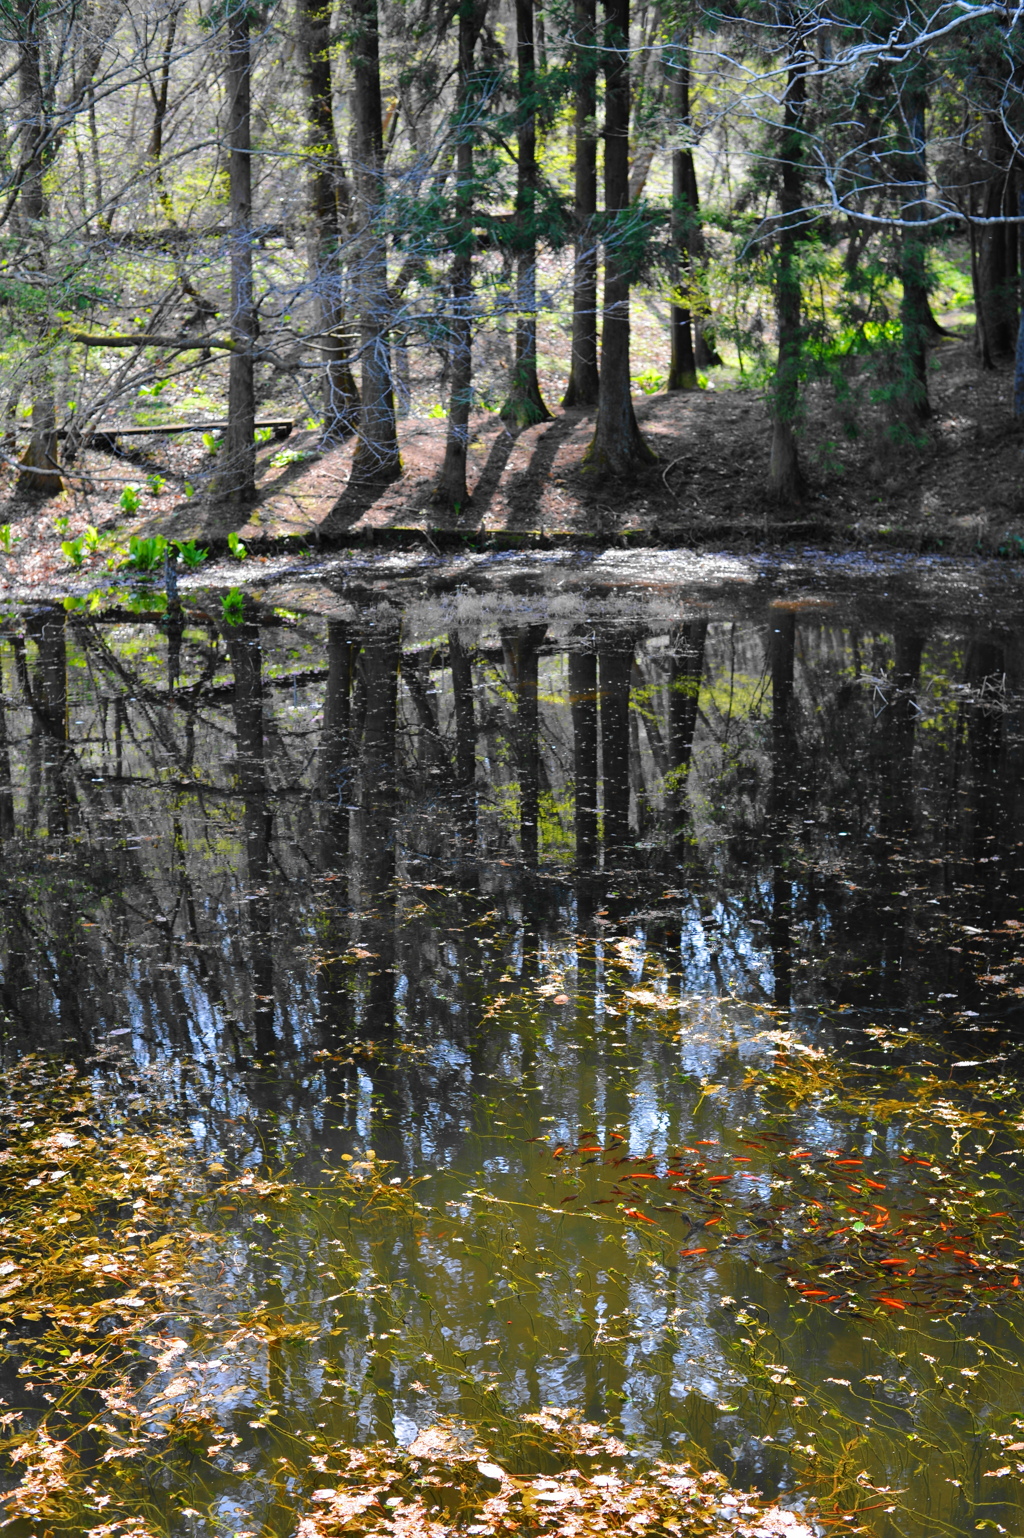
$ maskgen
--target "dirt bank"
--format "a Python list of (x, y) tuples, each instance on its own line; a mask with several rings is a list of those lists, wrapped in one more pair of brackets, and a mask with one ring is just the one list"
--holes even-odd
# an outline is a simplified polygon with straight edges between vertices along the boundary
[[(80, 457), (61, 494), (41, 499), (17, 494), (11, 468), (0, 486), (0, 523), (11, 526), (0, 560), (0, 590), (47, 585), (74, 572), (74, 559), (60, 548), (90, 527), (98, 530), (99, 548), (79, 551), (82, 574), (102, 573), (132, 535), (162, 535), (218, 548), (236, 531), (253, 551), (306, 542), (322, 547), (424, 540), (440, 545), (617, 542), (749, 548), (811, 542), (824, 547), (1024, 555), (1024, 491), (1021, 474), (1022, 437), (1010, 411), (1012, 379), (1008, 370), (981, 372), (969, 342), (950, 337), (935, 348), (932, 359), (932, 418), (917, 442), (894, 443), (879, 408), (861, 404), (856, 425), (826, 385), (810, 386), (801, 437), (808, 486), (800, 503), (784, 509), (769, 507), (763, 493), (770, 435), (764, 398), (721, 373), (708, 391), (637, 396), (637, 413), (659, 462), (627, 482), (599, 481), (581, 469), (593, 427), (592, 411), (557, 412), (553, 421), (513, 436), (491, 412), (476, 417), (470, 457), (471, 500), (458, 516), (444, 515), (430, 500), (444, 445), (445, 420), (410, 416), (401, 423), (404, 476), (383, 490), (350, 486), (351, 444), (319, 454), (314, 432), (299, 428), (287, 442), (261, 446), (258, 503), (249, 509), (212, 506), (200, 490), (210, 452), (198, 437), (147, 437), (131, 456), (92, 449)], [(138, 488), (138, 507), (126, 512), (120, 504), (126, 484)]]

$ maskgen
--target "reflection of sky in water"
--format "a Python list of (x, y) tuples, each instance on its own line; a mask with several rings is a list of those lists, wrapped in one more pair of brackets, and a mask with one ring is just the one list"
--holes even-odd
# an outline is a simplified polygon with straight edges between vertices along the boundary
[[(310, 1416), (334, 1407), (345, 1434), (394, 1434), (402, 1441), (492, 1380), (506, 1405), (534, 1408), (543, 1399), (614, 1417), (641, 1439), (668, 1425), (673, 1436), (692, 1396), (708, 1401), (734, 1448), (752, 1445), (749, 1407), (729, 1416), (720, 1408), (745, 1392), (718, 1300), (727, 1289), (778, 1306), (769, 1281), (736, 1253), (677, 1260), (680, 1248), (701, 1245), (678, 1216), (665, 1216), (657, 1266), (642, 1234), (576, 1216), (617, 1177), (602, 1165), (572, 1172), (550, 1158), (554, 1143), (572, 1144), (584, 1124), (603, 1140), (616, 1127), (637, 1157), (706, 1139), (708, 1165), (766, 1109), (761, 1091), (735, 1092), (746, 1068), (769, 1063), (787, 1027), (829, 1046), (831, 1026), (813, 1002), (839, 996), (845, 956), (873, 942), (874, 909), (851, 920), (844, 905), (864, 874), (846, 869), (825, 816), (793, 820), (801, 860), (818, 837), (816, 881), (793, 879), (788, 943), (804, 1008), (783, 1020), (726, 1001), (725, 994), (772, 1004), (772, 865), (778, 853), (761, 848), (731, 867), (734, 828), (758, 826), (771, 773), (761, 632), (750, 623), (736, 627), (740, 672), (757, 695), (729, 725), (748, 790), (734, 795), (722, 775), (709, 696), (693, 765), (693, 866), (674, 869), (643, 864), (659, 842), (656, 788), (636, 870), (607, 879), (576, 946), (574, 874), (543, 851), (544, 870), (525, 876), (492, 802), (480, 798), (476, 848), (490, 855), (473, 894), (401, 883), (395, 899), (391, 981), (379, 990), (365, 961), (347, 975), (348, 1005), (329, 1037), (318, 948), (344, 955), (350, 913), (327, 944), (317, 926), (323, 889), (293, 862), (298, 849), (317, 868), (302, 801), (276, 800), (271, 934), (277, 1019), (287, 1021), (279, 1072), (259, 1085), (244, 1072), (251, 984), (244, 851), (233, 819), (196, 810), (185, 836), (200, 938), (177, 922), (124, 961), (119, 1003), (100, 1010), (107, 1030), (129, 1025), (138, 1055), (189, 1054), (195, 1071), (183, 1093), (197, 1147), (217, 1149), (221, 1119), (261, 1109), (290, 1156), (318, 1129), (346, 1150), (371, 1143), (408, 1172), (431, 1168), (437, 1184), (417, 1192), (439, 1215), (414, 1221), (378, 1211), (359, 1255), (363, 1299), (338, 1301), (341, 1335), (319, 1345), (331, 1365), (303, 1367)], [(475, 641), (498, 647), (502, 625), (524, 616), (550, 621), (549, 641), (589, 612), (581, 590), (554, 604), (535, 595), (450, 595), (417, 608), (402, 644), (421, 629), (441, 656), (449, 614), (482, 615), (492, 630)], [(266, 1392), (266, 1365), (259, 1349), (243, 1343), (236, 1352), (161, 1371), (149, 1386), (153, 1398), (178, 1379), (177, 1399), (208, 1389), (226, 1415)], [(156, 900), (132, 872), (121, 884), (137, 914), (181, 912), (150, 818), (163, 815), (160, 789), (119, 788), (118, 835), (145, 852)], [(254, 1253), (219, 1239), (237, 1274), (261, 1287), (270, 1275), (294, 1306), (308, 1293), (330, 1326), (333, 1294), (347, 1283), (309, 1256), (272, 1261), (268, 1228)], [(432, 884), (451, 853), (439, 785), (419, 793), (413, 771), (400, 786), (399, 871), (427, 865)], [(815, 1151), (850, 1145), (897, 1157), (900, 1134), (810, 1106), (786, 1114), (785, 1135)], [(564, 656), (542, 659), (542, 749), (556, 796), (568, 786), (572, 734), (564, 699)], [(801, 653), (797, 669), (803, 733), (812, 742), (826, 797), (839, 785), (821, 701), (831, 702), (838, 673), (821, 686)], [(294, 783), (283, 771), (287, 735), (320, 717), (319, 683), (300, 697), (294, 681), (285, 693), (265, 690), (275, 784)], [(810, 1371), (826, 1331), (834, 1359), (855, 1353), (862, 1369), (879, 1353), (856, 1325), (823, 1317), (801, 1346)], [(379, 1028), (370, 1052), (349, 1067), (344, 1090), (302, 1061), (303, 1044), (346, 1050)], [(197, 774), (217, 777), (231, 706), (211, 701), (209, 722), (198, 716)], [(604, 574), (694, 571), (691, 557), (607, 557)], [(488, 728), (479, 737), (493, 783), (508, 789), (511, 763)], [(711, 625), (708, 677), (728, 654), (730, 626)], [(852, 797), (843, 814), (859, 818), (858, 837), (882, 824), (875, 808)], [(668, 633), (647, 636), (636, 665), (661, 668)], [(930, 754), (923, 795), (949, 768), (919, 736), (916, 758)], [(752, 1203), (772, 1198), (764, 1175), (729, 1189)], [(471, 1181), (509, 1205), (454, 1202)], [(636, 987), (675, 1001), (664, 1011), (622, 997)], [(631, 599), (603, 597), (592, 612), (623, 619)], [(404, 1058), (388, 1061), (389, 1008), (398, 1020)], [(657, 600), (666, 627), (682, 613), (679, 593)], [(830, 643), (850, 675), (849, 636), (836, 627)], [(478, 677), (477, 711), (506, 709)], [(388, 1357), (384, 1329), (410, 1346), (410, 1360)], [(500, 1270), (520, 1240), (516, 1292)], [(453, 704), (444, 684), (435, 699), (450, 735)], [(863, 1019), (881, 998), (876, 979), (863, 987)], [(710, 1210), (679, 1196), (693, 1225)], [(802, 644), (812, 647), (819, 632), (801, 620)], [(530, 565), (512, 556), (493, 561), (496, 570)], [(403, 771), (413, 768), (409, 735), (403, 739)], [(844, 753), (855, 735), (847, 724), (837, 735)], [(492, 1016), (482, 1013), (498, 993), (507, 1000)], [(828, 879), (853, 874), (836, 895)], [(387, 994), (382, 1021), (367, 1014)], [(264, 636), (268, 667), (278, 642)]]

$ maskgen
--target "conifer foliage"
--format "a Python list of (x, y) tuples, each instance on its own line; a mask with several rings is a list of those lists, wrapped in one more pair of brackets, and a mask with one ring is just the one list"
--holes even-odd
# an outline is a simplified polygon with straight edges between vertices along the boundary
[[(768, 493), (778, 507), (796, 504), (803, 493), (802, 399), (812, 377), (887, 404), (893, 442), (914, 442), (929, 430), (929, 352), (941, 330), (933, 311), (937, 285), (974, 304), (978, 366), (992, 369), (1021, 351), (1021, 20), (976, 0), (900, 7), (816, 0), (741, 5), (723, 0), (279, 0), (224, 0), (190, 11), (177, 0), (15, 0), (0, 13), (0, 298), (7, 315), (0, 355), (5, 454), (25, 492), (53, 494), (98, 423), (145, 419), (146, 398), (224, 418), (204, 489), (243, 509), (257, 498), (256, 414), (269, 403), (316, 424), (323, 446), (354, 438), (352, 481), (373, 487), (402, 475), (397, 418), (410, 412), (447, 422), (434, 502), (457, 516), (471, 504), (471, 446), (482, 412), (499, 410), (511, 437), (550, 418), (550, 402), (595, 413), (589, 469), (628, 478), (654, 459), (635, 412), (640, 390), (694, 390), (717, 363), (765, 391)], [(639, 371), (631, 349), (637, 305), (662, 327), (662, 367)]]

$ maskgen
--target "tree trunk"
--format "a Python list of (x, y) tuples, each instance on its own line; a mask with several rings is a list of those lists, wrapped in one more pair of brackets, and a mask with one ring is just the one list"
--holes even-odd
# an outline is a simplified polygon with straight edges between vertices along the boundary
[(668, 681), (667, 729), (669, 772), (669, 782), (666, 788), (666, 812), (670, 821), (670, 849), (677, 860), (681, 857), (688, 832), (688, 781), (698, 714), (700, 688), (703, 672), (708, 620), (686, 622), (672, 634), (673, 649)]
[(577, 868), (582, 872), (592, 872), (597, 866), (597, 658), (593, 651), (570, 651), (568, 655), (568, 670), (573, 734), (576, 859)]
[(236, 783), (242, 800), (246, 857), (245, 877), (249, 890), (244, 904), (248, 934), (254, 1044), (258, 1058), (271, 1058), (277, 1049), (274, 1022), (274, 971), (270, 899), (267, 891), (272, 820), (266, 762), (261, 640), (258, 622), (249, 603), (242, 624), (223, 627), (234, 676), (233, 710), (236, 748)]
[(458, 93), (456, 111), (456, 167), (455, 218), (451, 238), (453, 257), (450, 281), (449, 351), (450, 369), (450, 394), (445, 455), (433, 501), (458, 515), (469, 501), (466, 476), (472, 391), (472, 276), (474, 188), (473, 184), (474, 96), (474, 54), (483, 16), (478, 0), (458, 0)]
[(13, 837), (15, 828), (12, 774), (5, 703), (3, 653), (0, 651), (0, 841), (5, 841)]
[[(1019, 420), (1024, 419), (1024, 292), (1019, 297), (1019, 318), (1016, 346), (1014, 378), (1014, 401), (1013, 406), (1014, 416)], [(1024, 261), (1020, 260), (1020, 249), (1024, 242), (1024, 187), (1018, 192), (1017, 203), (1017, 212), (1021, 221), (1017, 228), (1018, 251), (1019, 255), (1018, 263), (1019, 281), (1024, 285)]]
[(319, 351), (324, 361), (322, 389), (325, 443), (335, 443), (349, 436), (357, 427), (359, 400), (349, 361), (352, 339), (345, 326), (342, 277), (339, 254), (342, 213), (338, 200), (345, 195), (345, 178), (338, 151), (334, 117), (330, 54), (331, 0), (298, 0), (298, 39), (306, 92), (308, 191), (310, 222), (310, 263)]
[(708, 318), (697, 320), (695, 328), (696, 334), (695, 346), (696, 361), (699, 368), (719, 367), (723, 365), (723, 360), (716, 347), (713, 326)]
[(792, 711), (795, 686), (795, 653), (796, 617), (792, 610), (773, 611), (773, 629), (769, 638), (768, 657), (772, 682), (772, 724), (771, 751), (772, 771), (769, 828), (773, 851), (771, 941), (774, 979), (773, 1002), (777, 1008), (788, 1009), (791, 1001), (792, 965), (793, 883), (789, 842), (789, 820), (794, 788), (798, 778), (798, 746)]
[(776, 301), (778, 334), (778, 359), (770, 397), (772, 436), (767, 491), (773, 502), (783, 507), (798, 500), (802, 491), (802, 477), (799, 465), (795, 430), (799, 407), (802, 342), (802, 299), (798, 260), (799, 221), (803, 204), (803, 124), (806, 101), (806, 57), (803, 40), (794, 30), (790, 51), (779, 156), (781, 179), (779, 199), (780, 225), (777, 247)]
[(228, 131), (231, 231), (231, 336), (235, 346), (229, 361), (228, 418), (216, 491), (217, 500), (241, 506), (255, 502), (255, 375), (254, 352), (257, 333), (252, 266), (251, 127), (250, 97), (251, 71), (250, 14), (246, 0), (236, 0), (227, 18), (228, 70)]
[(630, 841), (629, 809), (630, 805), (630, 734), (629, 730), (630, 688), (634, 656), (633, 644), (624, 647), (620, 644), (601, 648), (599, 655), (600, 669), (600, 715), (603, 788), (603, 831), (606, 868), (620, 864)]
[[(22, 0), (18, 10), (18, 67), (20, 108), (25, 126), (25, 148), (22, 159), (19, 204), (23, 235), (30, 245), (23, 258), (26, 268), (39, 274), (44, 295), (48, 296), (47, 273), (49, 248), (48, 209), (44, 186), (44, 156), (48, 127), (42, 79), (40, 26), (43, 7), (35, 0)], [(50, 326), (49, 303), (45, 304), (37, 324), (39, 354), (32, 372), (32, 436), (22, 459), (17, 490), (36, 494), (55, 495), (64, 488), (58, 470), (55, 403), (51, 378), (44, 354)]]
[(476, 773), (476, 728), (471, 657), (458, 632), (452, 629), (449, 633), (449, 657), (456, 735), (455, 767), (456, 783), (459, 788), (473, 790)]
[(69, 832), (71, 792), (68, 773), (68, 713), (66, 615), (60, 607), (42, 607), (28, 617), (27, 632), (36, 644), (38, 661), (34, 687), (34, 714), (42, 718), (43, 774), (48, 834), (54, 838)]
[(657, 459), (640, 433), (633, 407), (630, 374), (630, 271), (623, 227), (629, 210), (629, 131), (630, 109), (629, 57), (629, 0), (605, 0), (605, 274), (599, 398), (594, 437), (585, 454), (584, 467), (591, 472), (624, 476)]
[[(927, 343), (932, 321), (928, 298), (925, 238), (910, 228), (901, 231), (899, 256), (902, 291), (900, 315), (902, 333), (901, 364), (897, 409), (902, 420), (913, 429), (930, 417), (927, 383)], [(924, 144), (926, 98), (923, 90), (911, 87), (906, 90), (904, 101), (904, 150), (902, 155), (907, 193), (902, 212), (905, 219), (916, 222), (926, 216), (927, 183)]]
[[(164, 126), (167, 115), (170, 79), (176, 34), (180, 10), (175, 7), (169, 11), (158, 86), (146, 75), (154, 108), (148, 153), (152, 166), (157, 199), (169, 225), (176, 224), (173, 201), (166, 185), (162, 160)], [(109, 229), (109, 221), (103, 213), (104, 201), (95, 112), (95, 90), (90, 91), (89, 111), (90, 127), (92, 135), (99, 227)]]
[(354, 649), (350, 642), (347, 624), (332, 620), (327, 625), (327, 671), (318, 770), (321, 840), (320, 860), (322, 870), (337, 870), (347, 861), (349, 850), (350, 805), (353, 790), (352, 783), (350, 727), (351, 678)]
[[(991, 224), (980, 226), (976, 292), (976, 308), (991, 361), (1014, 356), (1017, 325), (1017, 232), (1013, 224)], [(986, 121), (984, 137), (984, 157), (989, 171), (983, 203), (983, 215), (990, 220), (1014, 215), (1016, 211), (1013, 154), (1001, 121), (991, 116)]]
[[(696, 389), (698, 384), (690, 295), (693, 281), (693, 247), (698, 205), (698, 191), (692, 150), (688, 141), (685, 148), (677, 146), (672, 153), (673, 207), (673, 238), (678, 257), (676, 280), (680, 299), (685, 296), (686, 302), (673, 302), (670, 311), (670, 335), (671, 357), (667, 389), (671, 391)], [(676, 134), (691, 132), (689, 43), (685, 35), (680, 34), (671, 46), (666, 62)]]
[(542, 399), (537, 373), (536, 199), (538, 175), (536, 152), (536, 83), (533, 0), (515, 0), (519, 117), (517, 135), (517, 182), (514, 226), (517, 246), (516, 319), (515, 357), (508, 396), (502, 408), (501, 419), (521, 429), (549, 419), (551, 415)]
[(514, 743), (519, 785), (520, 819), (520, 853), (525, 864), (532, 866), (537, 864), (539, 841), (539, 737), (538, 650), (546, 633), (547, 625), (535, 625), (502, 634), (502, 641), (509, 680), (515, 695)]
[(597, 140), (596, 129), (598, 57), (595, 50), (596, 0), (576, 0), (574, 63), (576, 73), (575, 106), (574, 224), (575, 232), (572, 342), (570, 374), (562, 404), (566, 408), (596, 406), (599, 390), (597, 339), (597, 284), (598, 246), (596, 226), (597, 200)]
[(359, 434), (352, 470), (353, 481), (387, 484), (401, 472), (396, 426), (389, 335), (391, 305), (387, 277), (387, 243), (384, 225), (384, 155), (379, 54), (379, 17), (377, 0), (354, 0), (352, 11), (353, 38), (351, 52), (354, 79), (353, 112), (357, 193), (361, 234), (359, 245), (359, 300), (361, 344), (361, 405)]
[[(385, 620), (363, 647), (360, 664), (366, 702), (360, 758), (360, 882), (365, 905), (373, 908), (372, 899), (381, 899), (394, 880), (396, 859), (397, 737), (398, 680), (401, 664), (400, 625)], [(385, 903), (381, 921), (383, 945), (393, 945), (393, 935), (387, 937), (388, 917)], [(369, 921), (378, 923), (376, 914)]]

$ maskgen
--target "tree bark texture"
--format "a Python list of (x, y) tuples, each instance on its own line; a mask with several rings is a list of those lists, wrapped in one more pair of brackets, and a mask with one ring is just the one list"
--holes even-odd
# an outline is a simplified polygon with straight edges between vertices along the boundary
[[(930, 417), (927, 381), (927, 345), (932, 326), (926, 267), (927, 248), (923, 231), (919, 234), (910, 227), (901, 232), (899, 243), (900, 274), (902, 286), (900, 314), (902, 335), (901, 364), (897, 409), (899, 417), (913, 429)], [(910, 85), (904, 94), (904, 147), (902, 156), (904, 189), (903, 217), (912, 222), (925, 219), (927, 207), (927, 173), (924, 148), (926, 98), (923, 89)]]
[(770, 398), (772, 433), (767, 490), (769, 498), (781, 507), (797, 502), (803, 489), (797, 449), (796, 426), (799, 411), (802, 344), (802, 296), (798, 260), (799, 222), (803, 205), (803, 129), (806, 100), (806, 58), (803, 41), (793, 30), (779, 152), (780, 173), (779, 212), (780, 221), (776, 257), (776, 306), (778, 337), (778, 357)]
[(789, 819), (799, 772), (797, 759), (798, 747), (794, 721), (796, 615), (792, 610), (772, 611), (772, 630), (769, 637), (768, 658), (772, 683), (772, 734), (771, 741), (772, 777), (769, 822), (774, 851), (773, 858), (771, 938), (774, 978), (773, 999), (777, 1008), (789, 1008), (792, 986), (793, 879), (790, 863), (792, 856), (789, 832)]
[(360, 880), (364, 897), (380, 897), (394, 880), (396, 856), (395, 806), (397, 793), (398, 748), (397, 727), (398, 682), (401, 665), (401, 630), (398, 623), (387, 623), (363, 645), (360, 661), (366, 704), (362, 735), (360, 770)]
[[(685, 147), (677, 144), (672, 153), (673, 233), (678, 259), (676, 278), (679, 293), (687, 295), (686, 303), (673, 301), (670, 312), (670, 367), (667, 387), (669, 391), (696, 389), (698, 385), (691, 298), (694, 269), (694, 250), (698, 204), (698, 190), (692, 150), (688, 141)], [(690, 67), (688, 38), (680, 34), (671, 47), (667, 62), (671, 101), (677, 134), (690, 134), (692, 125), (690, 102)]]
[(352, 0), (353, 127), (356, 158), (355, 177), (361, 237), (359, 243), (359, 301), (361, 361), (361, 407), (358, 438), (352, 473), (354, 481), (386, 484), (400, 474), (401, 464), (397, 438), (389, 334), (391, 307), (387, 276), (387, 244), (383, 218), (385, 206), (384, 153), (379, 55), (379, 16), (377, 0)]
[(453, 257), (450, 275), (450, 308), (448, 326), (450, 373), (450, 393), (445, 454), (433, 502), (458, 515), (468, 502), (467, 467), (470, 416), (472, 401), (472, 347), (473, 287), (472, 283), (473, 225), (474, 55), (483, 16), (478, 0), (458, 0), (458, 80), (456, 114), (456, 165), (455, 216), (451, 239)]
[(517, 182), (514, 226), (516, 251), (516, 323), (515, 356), (508, 396), (501, 410), (502, 419), (520, 429), (551, 418), (542, 397), (537, 374), (537, 257), (536, 210), (538, 171), (536, 148), (536, 114), (537, 86), (535, 56), (533, 0), (515, 0), (517, 55), (517, 80), (519, 100), (517, 135)]
[(525, 864), (532, 866), (537, 864), (539, 843), (539, 748), (538, 651), (548, 628), (542, 624), (503, 633), (502, 643), (509, 680), (515, 696), (515, 712), (513, 736), (519, 784), (520, 819), (520, 853)]
[(575, 94), (574, 229), (573, 322), (570, 374), (562, 404), (566, 408), (596, 406), (599, 390), (597, 319), (598, 238), (596, 226), (597, 202), (597, 140), (596, 127), (598, 56), (596, 50), (596, 0), (575, 0), (574, 68), (576, 73)]
[(323, 363), (322, 395), (325, 443), (340, 442), (354, 431), (358, 422), (359, 398), (349, 360), (355, 338), (346, 326), (343, 275), (340, 256), (343, 220), (349, 194), (338, 149), (334, 116), (330, 54), (331, 0), (299, 0), (299, 48), (306, 89), (306, 102), (310, 272), (315, 305), (317, 344)]
[(245, 906), (250, 955), (249, 966), (253, 998), (253, 1036), (258, 1057), (270, 1057), (276, 1050), (274, 1023), (273, 966), (270, 901), (267, 889), (272, 819), (266, 761), (261, 639), (258, 621), (249, 605), (242, 624), (223, 627), (234, 675), (233, 711), (235, 727), (237, 784), (242, 799), (246, 852), (246, 878), (250, 891)]
[[(41, 0), (22, 0), (17, 12), (19, 104), (25, 126), (20, 175), (19, 209), (23, 234), (30, 246), (22, 260), (43, 279), (43, 293), (49, 295), (46, 279), (49, 258), (48, 209), (44, 186), (45, 154), (48, 125), (42, 74), (42, 43), (40, 31), (43, 8)], [(58, 471), (55, 400), (49, 368), (44, 353), (45, 339), (50, 329), (50, 307), (47, 301), (37, 324), (39, 354), (32, 369), (32, 437), (22, 457), (17, 489), (35, 494), (55, 495), (64, 487)]]
[(599, 653), (601, 754), (603, 785), (603, 833), (605, 868), (621, 863), (630, 842), (630, 763), (629, 744), (630, 685), (634, 658), (634, 646), (620, 643), (602, 646)]
[(347, 860), (349, 852), (350, 804), (353, 795), (350, 731), (351, 680), (354, 648), (350, 642), (348, 628), (344, 622), (332, 620), (327, 625), (327, 674), (318, 769), (321, 837), (321, 869), (334, 870)]
[(683, 624), (672, 636), (673, 647), (668, 679), (667, 726), (669, 772), (671, 776), (666, 795), (666, 810), (671, 820), (670, 846), (677, 859), (681, 853), (687, 830), (687, 786), (698, 714), (700, 688), (703, 672), (708, 620), (697, 620)]
[(593, 439), (586, 452), (583, 466), (592, 472), (624, 476), (657, 459), (640, 433), (633, 407), (630, 374), (630, 259), (623, 243), (623, 229), (629, 206), (629, 133), (630, 111), (629, 52), (629, 0), (604, 0), (605, 24), (605, 265), (599, 401)]
[[(1024, 295), (1019, 295), (1021, 316), (1016, 327), (1016, 354), (1013, 363), (1013, 414), (1019, 421), (1024, 420)], [(1016, 197), (1016, 210), (1021, 221), (1016, 229), (1016, 241), (1018, 241), (1018, 273), (1024, 279), (1024, 253), (1021, 248), (1024, 244), (1024, 188), (1020, 188)]]
[[(976, 273), (976, 312), (982, 316), (982, 331), (990, 361), (1014, 357), (1018, 322), (1018, 232), (1015, 224), (996, 224), (981, 225), (978, 232), (978, 255)], [(987, 172), (982, 211), (986, 219), (1013, 218), (1017, 211), (1016, 170), (1013, 153), (1001, 119), (991, 115), (985, 125), (983, 151)]]
[(216, 493), (218, 500), (241, 506), (255, 501), (255, 352), (257, 325), (254, 301), (252, 251), (251, 137), (251, 61), (250, 16), (246, 0), (235, 0), (227, 20), (228, 145), (229, 149), (231, 300), (230, 331), (235, 347), (229, 360), (228, 420)]
[(455, 770), (456, 785), (461, 789), (472, 789), (476, 774), (476, 727), (471, 656), (458, 631), (450, 631), (449, 636), (449, 663), (451, 674), (456, 735)]
[[(171, 71), (177, 27), (181, 12), (179, 7), (169, 11), (158, 84), (147, 76), (153, 107), (153, 116), (148, 153), (151, 162), (157, 199), (169, 225), (175, 225), (173, 198), (167, 188), (162, 160), (164, 128), (168, 109)], [(102, 211), (104, 204), (95, 110), (95, 90), (90, 93), (89, 114), (94, 157), (97, 204)], [(109, 228), (109, 221), (101, 211), (97, 219), (101, 228)]]
[(573, 736), (574, 778), (574, 813), (577, 868), (582, 872), (593, 872), (597, 865), (597, 774), (598, 746), (597, 687), (597, 657), (594, 651), (570, 651), (568, 655), (568, 675)]

